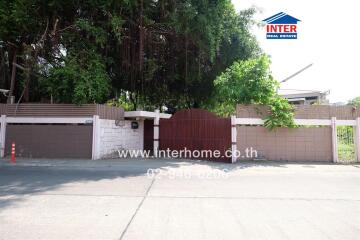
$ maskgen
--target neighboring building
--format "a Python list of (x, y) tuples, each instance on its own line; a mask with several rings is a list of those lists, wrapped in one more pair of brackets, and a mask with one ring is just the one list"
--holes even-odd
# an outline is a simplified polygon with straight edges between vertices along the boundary
[(328, 93), (329, 95), (329, 91), (321, 92), (323, 91), (309, 90), (288, 89), (279, 89), (278, 93), (289, 101), (290, 103), (300, 105), (324, 104), (329, 104), (329, 100), (327, 98)]
[(336, 106), (345, 106), (349, 104), (345, 102), (334, 102), (336, 103), (332, 103), (331, 105)]

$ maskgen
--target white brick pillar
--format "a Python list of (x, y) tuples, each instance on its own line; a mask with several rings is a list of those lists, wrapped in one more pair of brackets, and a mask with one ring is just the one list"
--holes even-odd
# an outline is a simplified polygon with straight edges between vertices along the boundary
[(6, 132), (6, 115), (1, 115), (1, 119), (0, 122), (1, 126), (0, 131), (0, 156), (2, 159), (5, 155), (5, 142), (6, 138), (5, 140)]
[(154, 156), (157, 157), (157, 155), (159, 147), (159, 131), (160, 115), (160, 111), (158, 109), (156, 110), (155, 111), (154, 126), (153, 147)]
[(92, 160), (95, 160), (100, 159), (100, 120), (98, 115), (94, 115), (93, 118), (93, 127), (92, 150)]
[(333, 162), (338, 162), (338, 151), (337, 134), (337, 130), (336, 117), (332, 117), (331, 119), (332, 135), (332, 148), (333, 158)]
[(236, 158), (237, 144), (237, 137), (236, 120), (236, 116), (231, 116), (231, 144), (232, 156), (231, 160), (233, 164), (234, 163), (238, 160)]
[(360, 118), (357, 118), (356, 121), (355, 132), (354, 136), (355, 134), (355, 146), (356, 158), (357, 162), (360, 162)]

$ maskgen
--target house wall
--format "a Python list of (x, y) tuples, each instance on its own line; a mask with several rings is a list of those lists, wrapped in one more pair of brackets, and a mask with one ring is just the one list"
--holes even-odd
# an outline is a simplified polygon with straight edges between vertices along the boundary
[(262, 126), (237, 126), (237, 149), (240, 150), (243, 156), (246, 148), (251, 148), (257, 151), (258, 154), (258, 158), (263, 158), (267, 160), (303, 161), (319, 161), (332, 162), (332, 138), (331, 127), (310, 127), (306, 128), (302, 127), (294, 129), (284, 128), (279, 128), (274, 131), (270, 131)]
[(117, 150), (125, 149), (132, 150), (143, 150), (144, 128), (144, 121), (135, 121), (139, 123), (139, 129), (131, 129), (131, 121), (125, 120), (123, 126), (115, 126), (115, 120), (100, 119), (100, 148), (99, 150), (100, 154), (100, 158), (117, 157)]

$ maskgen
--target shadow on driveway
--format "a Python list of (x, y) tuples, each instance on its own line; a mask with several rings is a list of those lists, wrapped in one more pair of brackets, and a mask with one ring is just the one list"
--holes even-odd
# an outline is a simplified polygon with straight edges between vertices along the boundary
[(182, 165), (180, 162), (171, 160), (169, 161), (163, 160), (149, 161), (140, 159), (124, 160), (93, 161), (89, 160), (43, 160), (39, 159), (35, 160), (29, 160), (23, 159), (18, 161), (16, 165), (11, 166), (3, 161), (0, 164), (0, 210), (23, 199), (29, 195), (40, 194), (61, 188), (67, 184), (76, 183), (96, 182), (103, 180), (109, 180), (121, 178), (126, 179), (133, 177), (144, 176), (145, 178), (149, 168), (157, 168), (161, 169), (170, 168), (176, 168)]
[[(287, 168), (288, 162), (243, 162), (232, 164), (198, 160), (166, 159), (118, 159), (91, 161), (92, 160), (35, 160), (23, 159), (18, 161), (18, 165), (14, 166), (10, 166), (7, 164), (0, 164), (0, 210), (23, 199), (27, 195), (39, 194), (57, 189), (69, 183), (76, 183), (95, 182), (103, 180), (110, 180), (120, 178), (126, 179), (128, 178), (142, 176), (146, 177), (149, 169), (159, 169), (164, 170), (175, 169), (181, 167), (205, 167), (208, 169), (226, 170), (230, 172), (243, 169), (260, 167), (283, 168)], [(305, 167), (312, 167), (310, 163), (306, 163)]]

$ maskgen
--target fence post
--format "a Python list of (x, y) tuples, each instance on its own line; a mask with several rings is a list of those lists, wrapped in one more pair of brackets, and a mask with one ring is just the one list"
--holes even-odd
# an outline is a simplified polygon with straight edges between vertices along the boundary
[(338, 162), (338, 151), (337, 134), (337, 130), (336, 117), (332, 117), (331, 119), (332, 135), (332, 148), (333, 158), (333, 162)]
[(234, 163), (235, 163), (237, 159), (236, 160), (237, 143), (237, 137), (236, 120), (236, 116), (231, 116), (231, 145), (232, 155), (231, 162)]
[(2, 159), (5, 155), (5, 142), (6, 138), (5, 140), (6, 132), (6, 115), (1, 115), (1, 121), (0, 119), (1, 124), (0, 133), (0, 156)]
[(154, 127), (153, 144), (153, 153), (156, 158), (158, 154), (159, 144), (159, 128), (160, 116), (160, 112), (157, 108), (157, 110), (155, 110)]
[(93, 127), (92, 150), (92, 160), (96, 160), (100, 158), (100, 122), (99, 117), (98, 115), (94, 115), (93, 118)]
[(359, 116), (356, 120), (355, 132), (354, 137), (355, 135), (355, 144), (356, 160), (358, 162), (360, 162), (360, 118)]

